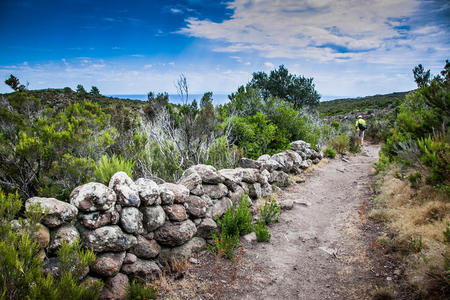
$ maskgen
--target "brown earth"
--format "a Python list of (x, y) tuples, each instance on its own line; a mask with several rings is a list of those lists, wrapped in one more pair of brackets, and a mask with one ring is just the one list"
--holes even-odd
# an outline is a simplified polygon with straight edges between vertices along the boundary
[[(402, 270), (388, 257), (382, 255), (375, 241), (377, 236), (382, 233), (382, 227), (370, 221), (367, 215), (370, 208), (372, 194), (371, 181), (372, 165), (378, 158), (379, 145), (367, 145), (362, 154), (330, 160), (324, 160), (311, 171), (305, 174), (306, 182), (291, 185), (277, 195), (278, 200), (294, 200), (294, 209), (282, 212), (279, 222), (271, 225), (269, 229), (272, 236), (270, 243), (259, 243), (242, 240), (243, 248), (239, 251), (234, 263), (205, 251), (190, 263), (178, 266), (176, 276), (167, 276), (160, 282), (158, 287), (161, 298), (172, 299), (330, 299), (371, 299), (371, 293), (376, 287), (403, 286)], [(401, 289), (395, 293), (397, 298), (407, 298), (407, 292)]]

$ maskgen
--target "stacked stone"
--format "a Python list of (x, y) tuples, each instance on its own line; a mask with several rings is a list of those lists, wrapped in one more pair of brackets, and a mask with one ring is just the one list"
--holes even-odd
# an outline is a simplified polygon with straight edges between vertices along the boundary
[(318, 164), (323, 157), (322, 153), (311, 148), (310, 144), (300, 140), (290, 143), (292, 150), (287, 150), (283, 152), (275, 154), (271, 156), (266, 154), (261, 156), (256, 160), (245, 158), (241, 158), (240, 163), (241, 167), (246, 168), (252, 168), (258, 170), (260, 175), (268, 178), (268, 183), (277, 186), (285, 186), (289, 184), (289, 173), (299, 174), (312, 165), (313, 164)]
[[(163, 266), (170, 264), (173, 259), (178, 260), (188, 258), (191, 254), (204, 248), (212, 232), (218, 232), (215, 220), (223, 215), (229, 206), (239, 205), (242, 195), (248, 194), (251, 201), (269, 195), (272, 191), (272, 185), (283, 186), (288, 185), (289, 173), (299, 173), (321, 159), (323, 154), (311, 149), (309, 144), (302, 141), (291, 142), (291, 149), (271, 156), (265, 154), (256, 160), (242, 158), (241, 168), (217, 170), (210, 165), (194, 165), (184, 172), (177, 184), (171, 183), (156, 184), (154, 180), (141, 178), (134, 182), (125, 172), (119, 172), (113, 175), (108, 186), (100, 183), (91, 182), (75, 188), (70, 195), (70, 204), (51, 198), (42, 198), (36, 197), (28, 199), (25, 206), (27, 210), (34, 204), (40, 204), (42, 212), (47, 211), (41, 230), (44, 236), (50, 230), (50, 240), (42, 242), (42, 248), (46, 248), (50, 257), (56, 252), (64, 241), (71, 243), (79, 237), (85, 247), (93, 250), (97, 254), (97, 259), (86, 273), (92, 275), (88, 280), (94, 280), (99, 277), (105, 279), (105, 287), (102, 292), (102, 299), (119, 299), (124, 296), (129, 279), (136, 278), (150, 281), (159, 278)], [(44, 269), (57, 274), (57, 258), (51, 258), (44, 262)]]

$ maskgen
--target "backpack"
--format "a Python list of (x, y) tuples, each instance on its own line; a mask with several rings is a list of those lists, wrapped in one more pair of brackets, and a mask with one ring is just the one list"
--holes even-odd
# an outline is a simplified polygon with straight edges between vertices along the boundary
[(363, 131), (368, 127), (359, 122), (358, 125), (359, 129), (362, 131)]

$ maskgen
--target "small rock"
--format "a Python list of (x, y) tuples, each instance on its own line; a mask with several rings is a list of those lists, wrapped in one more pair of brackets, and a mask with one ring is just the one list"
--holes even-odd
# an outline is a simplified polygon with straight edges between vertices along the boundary
[(116, 275), (119, 271), (121, 267), (125, 257), (126, 253), (122, 252), (115, 253), (114, 251), (109, 253), (104, 253), (97, 255), (96, 261), (91, 265), (91, 270), (100, 275), (107, 277), (112, 277)]
[(165, 205), (164, 210), (168, 218), (173, 221), (183, 221), (187, 219), (187, 215), (186, 210), (183, 205), (177, 204), (175, 204), (171, 206), (166, 206)]
[(173, 192), (175, 199), (174, 197), (174, 202), (179, 204), (183, 204), (187, 199), (189, 197), (190, 191), (188, 188), (181, 184), (167, 183), (165, 183), (160, 186), (166, 188)]
[(74, 226), (70, 224), (67, 224), (63, 226), (58, 228), (51, 233), (51, 240), (49, 246), (49, 251), (54, 252), (60, 248), (64, 242), (69, 243), (67, 244), (72, 245), (74, 241), (80, 237), (80, 235), (78, 231)]
[(255, 232), (252, 232), (248, 234), (241, 237), (247, 242), (250, 243), (256, 242), (257, 240)]
[(194, 264), (198, 264), (198, 260), (192, 257), (189, 259), (189, 262)]
[(129, 206), (140, 207), (140, 202), (139, 189), (137, 185), (133, 181), (126, 173), (121, 171), (114, 174), (111, 178), (109, 184), (109, 188), (113, 189), (117, 196), (117, 202), (124, 207)]
[(292, 209), (294, 204), (293, 200), (284, 200), (283, 202), (282, 200), (281, 206), (283, 210), (290, 210)]
[(128, 264), (136, 262), (137, 258), (137, 256), (133, 254), (128, 252), (125, 257), (123, 263), (124, 264)]
[(126, 299), (128, 286), (128, 278), (125, 274), (119, 273), (113, 277), (105, 279), (105, 284), (98, 299), (105, 300), (121, 300)]
[(162, 272), (158, 265), (154, 261), (137, 259), (135, 263), (129, 264), (124, 264), (122, 267), (122, 272), (126, 274), (131, 278), (136, 278), (141, 279), (145, 281), (152, 281), (157, 279), (161, 276)]

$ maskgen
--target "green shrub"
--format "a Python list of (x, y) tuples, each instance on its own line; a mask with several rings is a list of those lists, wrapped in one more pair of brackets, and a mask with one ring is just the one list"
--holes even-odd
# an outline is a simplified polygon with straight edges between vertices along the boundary
[(126, 173), (130, 178), (133, 178), (133, 170), (134, 162), (130, 160), (125, 159), (120, 156), (114, 154), (110, 157), (104, 154), (100, 159), (94, 169), (94, 176), (97, 181), (106, 184), (108, 184), (112, 176), (117, 172), (122, 171)]
[(132, 280), (127, 289), (127, 293), (126, 298), (128, 300), (139, 300), (152, 299), (156, 299), (157, 297), (157, 290), (153, 287), (148, 285), (147, 286), (145, 282), (143, 282), (136, 280)]
[(233, 261), (235, 254), (235, 250), (239, 248), (239, 235), (234, 234), (229, 234), (222, 230), (218, 238), (213, 232), (212, 236), (214, 244), (213, 246), (207, 244), (207, 249), (213, 252), (219, 257), (225, 256), (227, 258)]
[(327, 147), (323, 150), (324, 156), (331, 158), (335, 158), (337, 153), (332, 149), (334, 148), (329, 147)]
[(362, 151), (360, 144), (356, 142), (356, 137), (352, 135), (349, 139), (349, 151), (352, 153), (361, 153)]
[(410, 174), (408, 177), (408, 179), (411, 185), (411, 188), (415, 189), (419, 188), (420, 184), (422, 181), (422, 174), (419, 172), (415, 172), (417, 173)]
[(249, 203), (248, 196), (246, 195), (241, 197), (241, 201), (238, 207), (234, 210), (232, 206), (229, 206), (225, 214), (219, 219), (216, 221), (221, 229), (221, 232), (223, 232), (227, 235), (236, 236), (244, 235), (250, 233), (252, 230), (252, 215), (249, 209)]
[(58, 277), (54, 278), (50, 275), (44, 276), (41, 267), (42, 262), (39, 257), (40, 245), (31, 238), (36, 231), (41, 217), (40, 208), (36, 207), (25, 214), (26, 219), (18, 218), (13, 228), (11, 221), (18, 215), (22, 206), (22, 202), (17, 193), (5, 195), (0, 188), (0, 285), (1, 299), (48, 299), (52, 300), (69, 299), (98, 299), (103, 284), (99, 281), (91, 284), (80, 284), (81, 275), (89, 264), (95, 260), (95, 254), (90, 250), (82, 250), (80, 240), (75, 241), (72, 245), (64, 243), (57, 253), (60, 264)]
[(407, 245), (410, 250), (416, 253), (419, 253), (422, 249), (423, 247), (422, 236), (417, 237), (419, 238), (411, 237), (410, 238)]
[(257, 239), (258, 242), (269, 242), (271, 237), (271, 235), (268, 230), (268, 228), (266, 224), (263, 220), (259, 220), (259, 221), (254, 227), (254, 229)]
[(435, 135), (433, 138), (429, 136), (429, 137), (422, 139), (418, 140), (418, 145), (422, 153), (421, 160), (425, 165), (429, 167), (431, 174), (427, 179), (427, 183), (435, 185), (450, 185), (450, 146), (449, 137), (442, 137)]
[(334, 128), (336, 130), (338, 130), (341, 125), (339, 122), (335, 121), (333, 121), (330, 126)]
[(379, 160), (373, 164), (375, 170), (377, 174), (385, 172), (389, 168), (390, 164), (389, 157), (383, 154), (383, 152), (380, 152), (379, 155)]
[(264, 224), (268, 225), (275, 222), (278, 222), (279, 217), (281, 213), (281, 206), (278, 204), (272, 198), (270, 202), (266, 200), (264, 205), (265, 206), (261, 207), (260, 212), (261, 218), (264, 223)]
[(349, 146), (349, 137), (346, 135), (340, 135), (333, 137), (330, 141), (330, 145), (337, 153), (342, 154), (343, 154), (348, 150)]
[(229, 146), (226, 136), (221, 137), (216, 139), (212, 146), (210, 148), (208, 152), (208, 157), (207, 164), (216, 167), (217, 169), (232, 168), (237, 167), (239, 158), (242, 156), (236, 146)]

